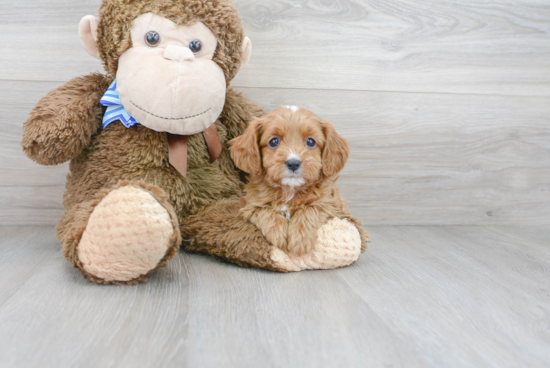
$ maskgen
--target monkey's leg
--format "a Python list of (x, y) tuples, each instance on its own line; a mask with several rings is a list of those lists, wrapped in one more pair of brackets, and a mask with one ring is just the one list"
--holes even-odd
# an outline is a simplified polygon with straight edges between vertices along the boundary
[(333, 269), (347, 266), (358, 260), (360, 253), (366, 249), (366, 243), (368, 240), (368, 233), (356, 225), (360, 224), (352, 218), (343, 219), (337, 218), (333, 218), (320, 228), (317, 233), (317, 240), (313, 250), (305, 255), (299, 256), (289, 255), (276, 247), (271, 254), (271, 258), (279, 268), (283, 268), (289, 271), (298, 271), (310, 269)]
[(188, 252), (209, 254), (218, 259), (235, 263), (244, 267), (254, 267), (284, 272), (288, 270), (278, 266), (271, 258), (271, 253), (274, 248), (265, 238), (260, 230), (253, 224), (241, 218), (238, 213), (242, 203), (237, 199), (228, 199), (215, 202), (201, 210), (198, 214), (188, 217), (182, 225), (183, 248)]
[(241, 204), (239, 200), (224, 200), (214, 203), (207, 207), (197, 214), (186, 219), (182, 227), (183, 245), (184, 249), (190, 252), (209, 254), (219, 259), (229, 261), (247, 267), (255, 267), (284, 272), (299, 271), (309, 269), (332, 269), (349, 265), (357, 260), (367, 240), (368, 233), (358, 227), (360, 223), (351, 217), (344, 219), (334, 218), (330, 220), (318, 230), (316, 244), (312, 251), (302, 256), (290, 255), (270, 244), (255, 225), (241, 218), (238, 214)]
[(94, 200), (79, 204), (68, 213), (58, 226), (58, 234), (62, 243), (62, 253), (85, 278), (98, 283), (129, 284), (145, 281), (152, 272), (166, 265), (166, 262), (177, 254), (181, 241), (177, 217), (163, 190), (155, 186), (140, 182), (121, 181), (114, 187), (100, 191)]

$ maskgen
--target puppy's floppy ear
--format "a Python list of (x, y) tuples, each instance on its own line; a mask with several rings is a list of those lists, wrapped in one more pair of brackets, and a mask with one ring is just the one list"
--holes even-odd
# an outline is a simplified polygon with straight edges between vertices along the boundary
[(260, 175), (262, 170), (260, 149), (259, 144), (259, 140), (261, 125), (261, 119), (257, 119), (252, 121), (248, 127), (242, 135), (230, 141), (230, 154), (236, 166), (247, 173), (254, 175)]
[(331, 123), (327, 121), (323, 121), (321, 124), (326, 138), (322, 153), (323, 174), (327, 177), (333, 176), (340, 172), (344, 167), (349, 156), (349, 142), (337, 133)]

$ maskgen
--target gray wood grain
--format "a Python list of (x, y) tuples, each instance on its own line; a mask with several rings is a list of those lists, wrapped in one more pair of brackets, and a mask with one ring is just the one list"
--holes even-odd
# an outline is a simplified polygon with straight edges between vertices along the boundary
[(1, 275), (0, 280), (0, 306), (4, 304), (11, 296), (18, 292), (20, 287), (27, 283), (41, 268), (59, 255), (57, 251), (59, 245), (51, 226), (41, 227), (35, 226), (31, 229), (24, 227), (4, 227), (0, 228), (0, 247), (2, 255), (0, 258)]
[(59, 245), (54, 240), (55, 232), (52, 226), (45, 228), (1, 228), (0, 233), (0, 249), (14, 255), (0, 258), (1, 278), (8, 277), (12, 282), (0, 281), (0, 351), (2, 367), (130, 367), (151, 367), (162, 361), (169, 361), (176, 366), (182, 366), (186, 360), (185, 346), (188, 303), (188, 282), (184, 255), (170, 263), (170, 268), (161, 271), (147, 283), (136, 286), (122, 287), (111, 286), (99, 287), (84, 280), (62, 257)]
[(182, 253), (164, 269), (152, 276), (149, 283), (135, 286), (105, 286), (88, 283), (62, 258), (51, 227), (0, 227), (0, 327), (0, 367), (140, 367), (163, 366), (194, 367), (278, 367), (289, 366), (312, 367), (545, 367), (550, 365), (550, 248), (548, 227), (474, 226), (387, 226), (369, 227), (373, 240), (367, 253), (355, 264), (339, 270), (281, 274), (220, 263), (209, 257)]
[[(394, 93), (347, 91), (332, 91), (242, 88), (245, 94), (269, 110), (285, 105), (294, 104), (310, 109), (322, 117), (333, 121), (338, 131), (352, 142), (351, 158), (339, 181), (339, 185), (355, 214), (370, 224), (546, 224), (550, 223), (550, 197), (542, 194), (550, 190), (550, 107), (546, 98), (499, 96)], [(67, 166), (49, 167), (38, 166), (25, 157), (19, 145), (22, 123), (38, 99), (60, 83), (56, 82), (30, 82), (0, 81), (0, 100), (4, 101), (0, 118), (0, 187), (0, 223), (11, 224), (25, 223), (54, 224), (62, 214), (61, 202)]]
[[(385, 249), (381, 256), (359, 260), (358, 266), (337, 271), (346, 281), (381, 317), (400, 336), (414, 342), (416, 350), (430, 352), (422, 356), (435, 366), (518, 367), (522, 366), (543, 367), (549, 364), (550, 331), (546, 322), (549, 310), (550, 298), (546, 291), (550, 286), (550, 248), (547, 241), (532, 241), (516, 233), (515, 228), (483, 227), (446, 228), (442, 227), (387, 227), (375, 229), (374, 254), (380, 247)], [(530, 228), (529, 232), (548, 237), (549, 232)], [(399, 281), (384, 283), (389, 272)], [(454, 349), (457, 345), (465, 348)], [(499, 351), (508, 352), (501, 355)]]
[[(253, 43), (254, 50), (251, 62), (234, 81), (234, 86), (293, 88), (465, 93), (550, 96), (550, 5), (540, 0), (445, 1), (401, 0), (376, 1), (360, 0), (268, 0), (260, 2), (253, 0), (234, 0)], [(77, 35), (78, 20), (86, 14), (97, 14), (98, 0), (74, 2), (69, 0), (23, 0), (0, 2), (0, 31), (3, 35), (3, 49), (0, 55), (0, 80), (23, 80), (65, 81), (75, 76), (102, 68), (100, 62), (88, 56), (81, 47)]]
[(544, 194), (550, 191), (550, 106), (547, 98), (376, 92), (258, 89), (244, 89), (245, 93), (270, 110), (283, 105), (297, 105), (310, 109), (322, 117), (333, 121), (338, 131), (351, 142), (351, 157), (339, 180), (339, 185), (353, 212), (369, 224), (482, 224), (501, 223), (550, 224), (550, 197)]
[(29, 113), (39, 99), (52, 89), (60, 85), (60, 82), (32, 82), (0, 81), (0, 99), (2, 99), (0, 121), (0, 224), (32, 223), (37, 224), (54, 224), (63, 212), (62, 198), (68, 166), (67, 164), (47, 167), (37, 165), (25, 156), (20, 146), (23, 122), (27, 119)]
[[(550, 187), (549, 108), (546, 97), (487, 96), (481, 94), (504, 95), (548, 96), (550, 85), (550, 44), (549, 33), (550, 7), (544, 2), (534, 0), (433, 2), (394, 0), (383, 2), (360, 0), (267, 1), (235, 0), (254, 45), (253, 60), (232, 83), (269, 110), (285, 104), (302, 105), (335, 122), (339, 131), (353, 142), (352, 157), (340, 180), (340, 187), (350, 201), (355, 214), (371, 224), (546, 224), (550, 222), (550, 200), (545, 195)], [(4, 37), (3, 51), (0, 55), (0, 173), (0, 224), (54, 224), (63, 211), (61, 204), (67, 166), (39, 167), (23, 156), (19, 145), (22, 123), (38, 99), (63, 81), (102, 68), (101, 63), (86, 55), (77, 38), (77, 24), (83, 14), (95, 14), (100, 1), (25, 0), (14, 3), (0, 0), (0, 29)]]
[[(291, 367), (356, 367), (373, 366), (418, 367), (425, 366), (426, 362), (380, 320), (378, 315), (339, 278), (332, 272), (311, 272), (306, 274), (296, 273), (283, 275), (264, 271), (241, 269), (228, 264), (220, 264), (211, 258), (197, 257), (192, 259), (190, 270), (190, 300), (188, 337), (194, 347), (188, 352), (189, 365), (195, 367), (244, 366)], [(213, 294), (218, 302), (211, 303)]]
[[(374, 1), (360, 0), (234, 0), (255, 48), (251, 62), (232, 83), (269, 110), (289, 103), (305, 107), (334, 122), (338, 131), (352, 142), (352, 156), (339, 182), (354, 214), (365, 220), (374, 240), (368, 252), (356, 264), (344, 269), (283, 275), (219, 263), (208, 257), (182, 254), (144, 284), (127, 288), (89, 284), (61, 257), (53, 226), (0, 227), (0, 367), (122, 367), (179, 366), (184, 367), (279, 366), (352, 367), (378, 366), (433, 367), (545, 367), (550, 365), (550, 229), (550, 104), (550, 4), (540, 0), (441, 1), (403, 0)], [(103, 68), (83, 51), (76, 33), (81, 16), (96, 13), (100, 0), (21, 0), (16, 2), (0, 0), (0, 31), (3, 36), (0, 73), (0, 224), (54, 224), (62, 213), (61, 199), (68, 165), (40, 168), (25, 157), (20, 148), (21, 124), (40, 97), (64, 81)], [(376, 227), (372, 224), (490, 224), (476, 227)], [(541, 227), (497, 226), (493, 224), (537, 224)]]

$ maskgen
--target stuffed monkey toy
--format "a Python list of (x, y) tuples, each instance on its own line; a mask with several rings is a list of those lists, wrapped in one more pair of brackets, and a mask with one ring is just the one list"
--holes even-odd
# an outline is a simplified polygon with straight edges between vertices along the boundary
[[(79, 37), (86, 51), (103, 62), (106, 74), (95, 73), (74, 79), (47, 94), (38, 103), (23, 126), (22, 148), (31, 159), (42, 165), (54, 165), (70, 161), (64, 198), (65, 212), (56, 229), (63, 255), (88, 280), (99, 283), (132, 284), (142, 281), (176, 255), (182, 245), (187, 251), (204, 253), (245, 266), (259, 267), (282, 272), (318, 267), (274, 249), (254, 226), (236, 217), (236, 211), (243, 188), (242, 174), (235, 167), (228, 152), (228, 142), (243, 133), (250, 121), (265, 114), (262, 109), (228, 86), (240, 67), (248, 62), (251, 52), (251, 42), (244, 34), (239, 15), (230, 0), (103, 0), (98, 17), (85, 16), (79, 24)], [(357, 254), (361, 246), (356, 228), (326, 223), (341, 232), (333, 239), (326, 239), (318, 248), (322, 253), (352, 247)], [(348, 264), (356, 260), (344, 260), (335, 266)], [(196, 224), (212, 224), (207, 228), (198, 228)]]

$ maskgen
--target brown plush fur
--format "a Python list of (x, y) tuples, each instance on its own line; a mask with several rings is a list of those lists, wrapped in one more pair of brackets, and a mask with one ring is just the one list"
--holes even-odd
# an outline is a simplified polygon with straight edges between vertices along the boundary
[(98, 73), (94, 73), (88, 76), (76, 78), (68, 83), (53, 90), (40, 100), (23, 127), (23, 133), (22, 146), (25, 153), (36, 162), (43, 165), (56, 165), (70, 160), (78, 156), (90, 142), (92, 136), (96, 134), (101, 126), (101, 121), (103, 114), (103, 109), (98, 102), (109, 86), (112, 80)]
[[(246, 125), (246, 121), (231, 109), (231, 103), (238, 103), (237, 109), (249, 119), (262, 112), (242, 96), (230, 89), (224, 113), (216, 125), (224, 149), (221, 156), (212, 163), (203, 136), (199, 134), (189, 137), (188, 166), (187, 180), (183, 178), (168, 162), (168, 156), (166, 134), (153, 131), (141, 125), (126, 128), (121, 124), (111, 124), (104, 130), (93, 138), (91, 143), (78, 157), (71, 161), (64, 204), (67, 210), (86, 199), (92, 197), (99, 189), (113, 186), (120, 180), (136, 181), (143, 180), (162, 188), (168, 195), (170, 203), (174, 206), (180, 222), (187, 216), (196, 212), (211, 202), (223, 198), (227, 198), (241, 193), (242, 187), (238, 171), (233, 166), (227, 148), (227, 141)], [(59, 232), (63, 233), (66, 223), (71, 221), (65, 214), (58, 227)], [(230, 116), (236, 120), (225, 120)]]
[(272, 246), (266, 239), (255, 225), (238, 216), (239, 209), (245, 204), (239, 199), (228, 199), (212, 203), (197, 215), (188, 217), (182, 230), (183, 242), (184, 249), (190, 252), (209, 254), (220, 260), (230, 261), (244, 267), (254, 267), (283, 272), (288, 272), (276, 266), (270, 257), (270, 250)]
[[(222, 155), (213, 163), (210, 158), (202, 133), (190, 136), (188, 142), (188, 175), (186, 180), (168, 163), (167, 136), (138, 124), (128, 129), (118, 122), (102, 128), (103, 110), (98, 102), (114, 78), (120, 55), (131, 46), (130, 33), (132, 20), (142, 14), (152, 11), (179, 24), (186, 24), (197, 21), (203, 22), (218, 37), (219, 43), (214, 59), (223, 70), (228, 84), (235, 75), (240, 65), (243, 31), (239, 17), (230, 0), (155, 0), (149, 1), (105, 0), (100, 10), (98, 48), (108, 75), (93, 74), (75, 79), (52, 91), (37, 104), (23, 128), (22, 146), (28, 157), (41, 164), (52, 165), (71, 160), (64, 198), (66, 212), (58, 224), (57, 232), (66, 258), (90, 280), (101, 283), (106, 282), (86, 273), (77, 259), (77, 247), (91, 212), (104, 196), (119, 185), (137, 185), (148, 190), (177, 220), (183, 234), (190, 235), (197, 221), (211, 222), (219, 218), (210, 211), (200, 215), (200, 211), (209, 204), (225, 198), (237, 198), (242, 194), (243, 182), (229, 155), (228, 141), (242, 134), (250, 121), (264, 114), (261, 108), (231, 88), (227, 90), (224, 110), (215, 124), (223, 147)], [(185, 247), (191, 251), (207, 251), (217, 257), (243, 264), (274, 269), (266, 253), (269, 246), (256, 228), (256, 233), (245, 237), (246, 242), (241, 244), (238, 237), (226, 244), (209, 243), (205, 246), (198, 240)], [(173, 246), (158, 267), (175, 254)], [(190, 215), (197, 215), (187, 226), (185, 219)], [(146, 280), (147, 274), (137, 279), (123, 284)], [(244, 244), (250, 248), (242, 252)]]
[[(343, 169), (349, 155), (349, 143), (337, 134), (330, 122), (322, 120), (309, 111), (302, 109), (293, 112), (290, 108), (280, 108), (262, 118), (256, 120), (249, 126), (243, 135), (231, 141), (231, 156), (238, 167), (252, 174), (249, 183), (245, 186), (246, 204), (239, 212), (242, 218), (255, 224), (263, 233), (269, 242), (291, 254), (302, 255), (311, 251), (316, 243), (317, 232), (331, 217), (350, 218), (349, 210), (336, 186), (337, 174)], [(289, 158), (299, 159), (301, 163), (300, 169), (293, 174), (287, 167), (286, 163)], [(359, 228), (362, 239), (363, 250), (366, 249), (367, 232)], [(280, 143), (275, 147), (271, 147), (268, 142), (277, 137)], [(306, 146), (307, 138), (315, 140), (314, 147)], [(287, 181), (291, 176), (295, 182)]]

